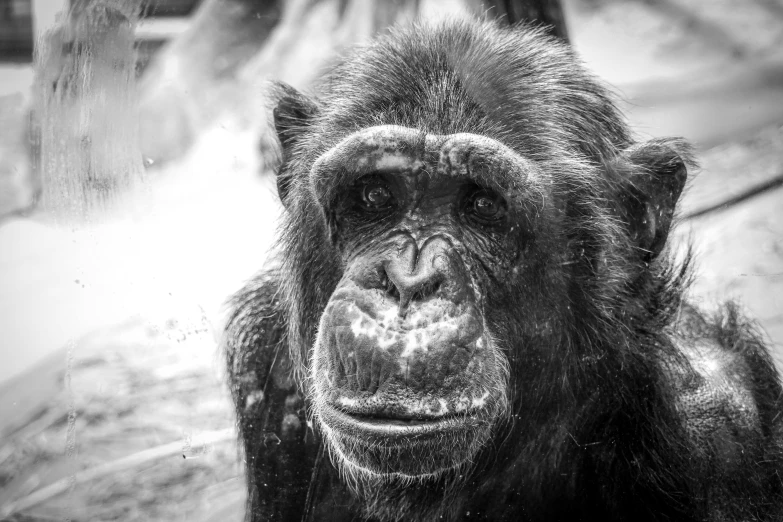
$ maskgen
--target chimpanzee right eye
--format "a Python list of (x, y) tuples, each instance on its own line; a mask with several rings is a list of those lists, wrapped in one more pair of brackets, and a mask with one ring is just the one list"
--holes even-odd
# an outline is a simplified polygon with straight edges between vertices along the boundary
[(374, 212), (388, 210), (394, 205), (395, 199), (391, 189), (387, 183), (381, 178), (372, 177), (371, 179), (364, 181), (360, 180), (356, 188), (356, 202), (358, 207), (363, 210)]
[(363, 202), (368, 207), (379, 208), (385, 207), (392, 199), (392, 195), (388, 188), (381, 184), (373, 184), (364, 186), (362, 193)]

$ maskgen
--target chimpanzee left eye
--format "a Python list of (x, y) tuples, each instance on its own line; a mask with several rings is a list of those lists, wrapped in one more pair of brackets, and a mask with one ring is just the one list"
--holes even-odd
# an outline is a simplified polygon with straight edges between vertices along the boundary
[(504, 199), (498, 194), (490, 190), (482, 189), (474, 193), (469, 200), (469, 206), (468, 211), (474, 216), (480, 220), (493, 222), (501, 219), (505, 216), (506, 210), (506, 204)]

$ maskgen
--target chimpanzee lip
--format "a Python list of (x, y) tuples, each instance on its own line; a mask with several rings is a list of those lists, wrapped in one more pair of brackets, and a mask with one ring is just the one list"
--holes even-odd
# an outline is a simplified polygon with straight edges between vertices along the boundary
[(363, 435), (382, 438), (418, 437), (430, 434), (439, 434), (457, 429), (464, 429), (465, 424), (476, 424), (480, 422), (479, 416), (475, 414), (465, 413), (444, 416), (417, 418), (395, 417), (383, 414), (376, 415), (363, 413), (359, 414), (349, 413), (324, 404), (321, 411), (322, 420), (331, 428), (347, 434)]

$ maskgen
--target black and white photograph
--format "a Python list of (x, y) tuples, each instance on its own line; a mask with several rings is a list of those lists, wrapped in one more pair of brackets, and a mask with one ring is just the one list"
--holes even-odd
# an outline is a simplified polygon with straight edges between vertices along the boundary
[(0, 522), (98, 521), (291, 522), (783, 522), (783, 0), (0, 0)]

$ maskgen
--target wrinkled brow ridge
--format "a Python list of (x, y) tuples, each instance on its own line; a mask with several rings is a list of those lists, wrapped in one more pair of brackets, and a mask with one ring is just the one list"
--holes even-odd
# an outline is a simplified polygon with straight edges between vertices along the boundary
[(313, 165), (310, 174), (310, 182), (321, 205), (327, 206), (333, 200), (340, 188), (349, 185), (362, 176), (373, 173), (415, 173), (428, 169), (442, 176), (465, 177), (471, 179), (477, 183), (506, 193), (522, 191), (528, 183), (536, 177), (537, 168), (533, 163), (494, 139), (468, 133), (445, 135), (425, 135), (414, 129), (398, 126), (377, 126), (365, 129), (350, 135), (318, 158)]

